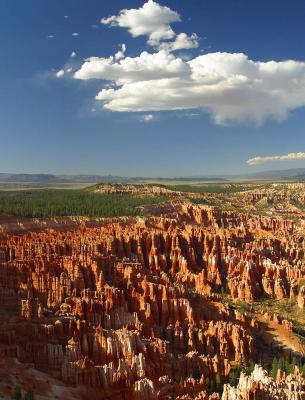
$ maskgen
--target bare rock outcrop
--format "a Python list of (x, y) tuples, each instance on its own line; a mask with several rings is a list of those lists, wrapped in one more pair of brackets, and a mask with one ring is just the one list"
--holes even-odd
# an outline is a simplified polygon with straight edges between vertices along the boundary
[(221, 399), (224, 400), (246, 400), (250, 399), (265, 400), (277, 399), (286, 400), (305, 400), (305, 378), (296, 367), (294, 373), (287, 375), (287, 376), (279, 370), (276, 381), (269, 377), (266, 371), (260, 365), (255, 365), (254, 370), (249, 377), (242, 373), (241, 375), (237, 387), (233, 387), (229, 385), (224, 385), (224, 390)]

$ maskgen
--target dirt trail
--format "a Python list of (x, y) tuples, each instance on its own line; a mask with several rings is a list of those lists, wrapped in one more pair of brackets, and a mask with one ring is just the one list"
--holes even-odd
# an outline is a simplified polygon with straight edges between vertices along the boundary
[(258, 317), (258, 321), (264, 324), (266, 328), (262, 335), (265, 341), (269, 345), (281, 346), (284, 350), (292, 351), (298, 355), (305, 356), (305, 339), (298, 335), (286, 329), (281, 325), (276, 322), (267, 320), (262, 316)]

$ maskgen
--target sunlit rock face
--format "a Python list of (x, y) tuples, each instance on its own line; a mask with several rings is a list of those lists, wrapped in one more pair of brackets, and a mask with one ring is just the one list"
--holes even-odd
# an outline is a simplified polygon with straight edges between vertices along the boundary
[(267, 372), (260, 366), (256, 365), (251, 375), (247, 376), (242, 373), (239, 380), (237, 387), (233, 387), (229, 385), (224, 385), (224, 391), (221, 400), (237, 400), (260, 399), (265, 400), (272, 399), (295, 400), (300, 400), (305, 399), (305, 378), (296, 367), (295, 371), (287, 376), (279, 370), (276, 381), (268, 376)]
[[(163, 215), (147, 218), (125, 218), (101, 221), (94, 226), (84, 223), (70, 230), (44, 230), (17, 235), (5, 235), (0, 243), (0, 355), (14, 357), (73, 386), (82, 385), (99, 389), (100, 398), (127, 399), (201, 399), (218, 398), (208, 393), (208, 381), (217, 379), (224, 383), (232, 364), (244, 359), (255, 359), (256, 348), (255, 335), (260, 327), (256, 320), (236, 312), (222, 302), (224, 292), (231, 300), (280, 299), (296, 296), (299, 306), (304, 306), (304, 287), (297, 292), (298, 285), (305, 276), (305, 266), (299, 261), (304, 254), (305, 243), (294, 236), (294, 224), (289, 221), (224, 212), (214, 208), (179, 203), (161, 211)], [(267, 397), (238, 397), (233, 388), (226, 386), (223, 399), (263, 399)], [(252, 386), (243, 382), (249, 378), (243, 377), (239, 387)], [(258, 368), (252, 380), (260, 373)]]
[(304, 309), (305, 305), (305, 286), (301, 286), (299, 293), (297, 297), (297, 302), (300, 309)]

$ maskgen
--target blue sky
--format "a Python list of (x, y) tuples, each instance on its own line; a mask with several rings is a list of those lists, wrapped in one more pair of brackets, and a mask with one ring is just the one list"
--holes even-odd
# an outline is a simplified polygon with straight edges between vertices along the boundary
[[(166, 6), (180, 15), (181, 21), (168, 24), (175, 33), (171, 38), (162, 38), (153, 45), (149, 45), (149, 33), (134, 36), (124, 27), (101, 24), (100, 20), (111, 15), (118, 17), (121, 9), (141, 9), (145, 1), (62, 0), (58, 1), (20, 0), (1, 0), (0, 5), (1, 24), (0, 101), (0, 172), (91, 174), (109, 174), (131, 176), (203, 176), (211, 174), (251, 172), (263, 170), (305, 167), (305, 158), (285, 160), (287, 153), (305, 153), (305, 110), (302, 98), (302, 91), (305, 84), (304, 64), (305, 56), (305, 4), (303, 0), (281, 1), (202, 0), (158, 1), (160, 7)], [(212, 107), (204, 86), (198, 97), (192, 97), (198, 86), (196, 81), (189, 94), (189, 83), (183, 88), (178, 86), (186, 79), (175, 72), (175, 90), (171, 85), (158, 95), (149, 89), (135, 97), (135, 88), (142, 82), (142, 78), (134, 77), (126, 83), (125, 69), (114, 79), (111, 74), (124, 59), (110, 62), (110, 72), (101, 72), (101, 79), (91, 79), (91, 69), (84, 69), (85, 59), (92, 57), (107, 58), (117, 53), (122, 43), (126, 45), (125, 57), (136, 58), (144, 51), (152, 55), (160, 52), (163, 44), (173, 43), (179, 33), (197, 34), (198, 47), (165, 52), (164, 58), (180, 62), (183, 69), (188, 62), (201, 56), (218, 52), (226, 56), (203, 59), (200, 66), (206, 72), (206, 63), (216, 63), (221, 74), (221, 84), (228, 85), (225, 92), (213, 92)], [(242, 53), (255, 63), (276, 62), (263, 78), (252, 73), (242, 60), (233, 61), (227, 56), (234, 53)], [(110, 83), (119, 105), (111, 105), (110, 100), (95, 100), (95, 96)], [(249, 166), (246, 161), (255, 157), (275, 157), (285, 156), (282, 160), (260, 160)], [(234, 83), (225, 76), (234, 63)], [(175, 103), (177, 94), (182, 97), (183, 106), (177, 110)], [(300, 62), (287, 67), (276, 64), (287, 60)], [(245, 103), (253, 94), (255, 102), (245, 110)], [(131, 89), (123, 100), (120, 96), (122, 87)], [(231, 118), (231, 102), (235, 102), (236, 117)], [(126, 111), (117, 109), (128, 103), (133, 105)], [(145, 104), (145, 110), (139, 112), (135, 104)], [(270, 94), (262, 91), (262, 86), (270, 86)], [(64, 70), (64, 77), (56, 77), (56, 72)], [(80, 71), (81, 79), (74, 79), (74, 73)], [(264, 79), (259, 89), (255, 85), (260, 79)], [(151, 89), (157, 87), (159, 80), (152, 83)], [(284, 98), (277, 104), (278, 97)], [(196, 107), (188, 108), (193, 102)], [(293, 82), (293, 89), (287, 84)], [(224, 95), (226, 103), (223, 110)], [(246, 76), (240, 81), (241, 74)]]

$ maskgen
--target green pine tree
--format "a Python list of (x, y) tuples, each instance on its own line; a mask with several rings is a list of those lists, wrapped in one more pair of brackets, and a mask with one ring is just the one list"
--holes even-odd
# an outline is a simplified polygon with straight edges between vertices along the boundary
[(12, 397), (15, 400), (20, 400), (22, 399), (22, 395), (21, 390), (19, 386), (16, 386), (13, 392)]
[(31, 389), (27, 391), (24, 397), (24, 400), (33, 400), (35, 399), (34, 394), (34, 393)]
[(215, 379), (215, 391), (220, 392), (222, 388), (221, 382), (221, 378), (219, 374), (220, 373), (217, 373)]
[(276, 379), (277, 372), (279, 368), (278, 358), (274, 357), (272, 363), (272, 367), (271, 374), (274, 380), (275, 379)]

